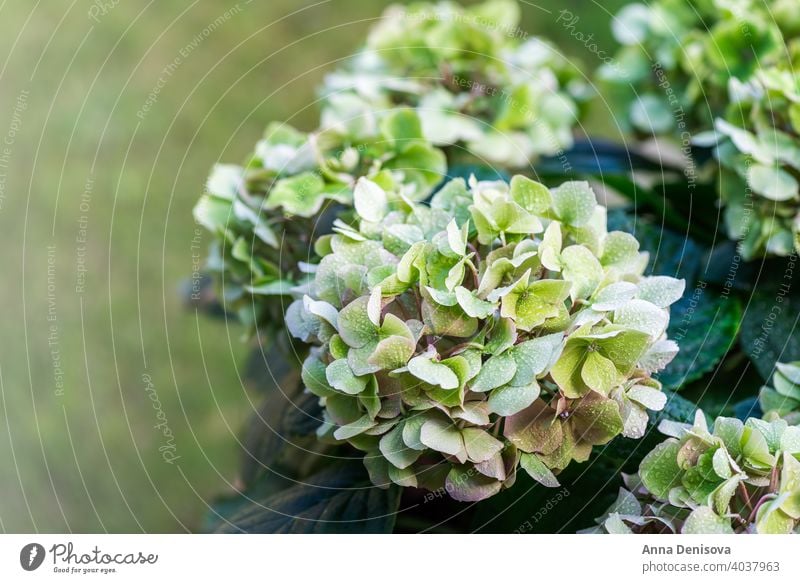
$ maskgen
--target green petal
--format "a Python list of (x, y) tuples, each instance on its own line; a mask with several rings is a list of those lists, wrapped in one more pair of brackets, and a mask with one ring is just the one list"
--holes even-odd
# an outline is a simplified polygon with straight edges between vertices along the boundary
[(754, 191), (771, 200), (776, 201), (785, 201), (796, 199), (798, 195), (798, 182), (796, 178), (787, 172), (777, 166), (772, 167), (759, 164), (754, 164), (749, 167), (747, 175), (748, 184)]
[(335, 394), (327, 382), (326, 365), (320, 360), (316, 354), (312, 351), (308, 358), (304, 361), (301, 374), (302, 380), (305, 387), (313, 394), (319, 397), (326, 397)]
[(516, 345), (511, 351), (512, 356), (517, 366), (516, 374), (509, 383), (513, 385), (527, 385), (534, 381), (537, 375), (542, 374), (551, 364), (561, 349), (563, 341), (563, 334), (557, 333), (535, 338)]
[(410, 487), (414, 488), (418, 487), (417, 475), (413, 468), (409, 467), (402, 469), (396, 467), (392, 465), (388, 469), (388, 475), (392, 482), (403, 487)]
[(462, 436), (458, 429), (450, 420), (445, 420), (438, 417), (427, 420), (423, 425), (420, 434), (420, 441), (427, 446), (434, 450), (450, 455), (457, 455), (464, 450), (464, 444)]
[(782, 500), (780, 498), (766, 503), (759, 508), (756, 518), (756, 531), (760, 534), (788, 534), (792, 533), (795, 521), (780, 509)]
[(714, 422), (714, 428), (713, 435), (721, 439), (725, 448), (732, 457), (738, 458), (741, 453), (741, 448), (740, 441), (744, 426), (741, 420), (733, 418), (718, 417)]
[(667, 396), (660, 390), (642, 385), (635, 385), (628, 390), (627, 395), (628, 398), (639, 403), (648, 409), (656, 411), (662, 410), (666, 404), (667, 400)]
[(448, 244), (451, 251), (458, 256), (464, 256), (466, 253), (466, 245), (469, 226), (468, 222), (464, 224), (462, 228), (458, 227), (454, 218), (447, 226), (446, 231)]
[(460, 286), (455, 288), (455, 294), (458, 303), (468, 316), (485, 319), (494, 312), (497, 306), (495, 303), (479, 299), (475, 293)]
[(556, 383), (568, 398), (577, 398), (583, 395), (590, 390), (583, 380), (581, 374), (582, 369), (587, 355), (588, 355), (586, 342), (572, 340), (567, 342), (566, 347), (557, 361), (553, 366), (550, 373)]
[(469, 388), (475, 392), (485, 392), (506, 384), (514, 377), (517, 369), (515, 361), (510, 353), (506, 352), (497, 356), (490, 357), (483, 365), (479, 373), (473, 380)]
[(357, 213), (363, 220), (371, 222), (380, 222), (384, 217), (388, 209), (388, 200), (386, 192), (379, 186), (366, 178), (361, 177), (356, 184), (354, 191), (354, 206)]
[(520, 457), (520, 466), (536, 481), (547, 487), (558, 487), (560, 484), (552, 472), (539, 458), (536, 454), (522, 453)]
[(390, 370), (406, 366), (409, 360), (414, 353), (416, 345), (412, 340), (399, 336), (391, 336), (380, 341), (373, 352), (368, 358), (368, 362), (379, 367), (383, 370)]
[(368, 378), (366, 376), (362, 377), (355, 376), (348, 363), (345, 359), (339, 359), (330, 364), (326, 369), (326, 378), (329, 384), (337, 390), (347, 394), (354, 395), (363, 391), (366, 387)]
[(780, 488), (780, 493), (785, 496), (780, 507), (782, 511), (794, 519), (800, 519), (800, 462), (792, 455), (788, 453), (783, 453), (783, 466), (781, 471)]
[(595, 195), (588, 183), (584, 181), (568, 181), (552, 191), (553, 209), (560, 220), (573, 227), (580, 227), (586, 224), (591, 219), (597, 205)]
[(705, 506), (701, 506), (693, 511), (686, 520), (681, 530), (682, 534), (733, 534), (733, 530), (730, 523), (730, 519), (724, 518), (718, 515), (709, 507)]
[(603, 279), (604, 273), (602, 266), (599, 261), (589, 249), (580, 245), (573, 245), (563, 249), (561, 256), (563, 278), (573, 284), (570, 294), (573, 299), (584, 299), (593, 294)]
[(365, 415), (348, 425), (341, 426), (334, 431), (334, 438), (341, 440), (346, 440), (361, 434), (375, 426), (377, 423), (367, 415)]
[(666, 276), (654, 276), (644, 278), (638, 282), (638, 286), (639, 290), (637, 296), (640, 300), (645, 300), (655, 305), (660, 308), (666, 308), (677, 301), (682, 297), (685, 290), (685, 280), (681, 280)]
[(601, 263), (604, 267), (615, 267), (626, 272), (639, 263), (640, 258), (639, 247), (639, 243), (636, 238), (630, 234), (619, 231), (615, 231), (608, 234), (603, 243), (603, 251), (600, 259)]
[(491, 393), (488, 400), (489, 411), (505, 417), (513, 415), (523, 410), (531, 405), (540, 396), (540, 387), (535, 381), (526, 386), (513, 386), (509, 385), (495, 389)]
[(588, 387), (595, 391), (604, 395), (608, 395), (613, 388), (620, 382), (619, 374), (613, 362), (603, 356), (597, 352), (588, 352), (581, 371), (581, 378)]
[(501, 482), (485, 476), (477, 472), (471, 470), (466, 466), (460, 467), (456, 466), (448, 473), (446, 481), (446, 491), (456, 500), (466, 502), (476, 502), (490, 497), (499, 492), (502, 484)]
[(623, 374), (628, 374), (633, 368), (644, 354), (651, 341), (650, 337), (647, 333), (635, 330), (624, 330), (614, 336), (597, 340), (596, 343), (601, 353), (614, 362), (618, 370)]
[(370, 319), (368, 312), (369, 297), (360, 297), (353, 301), (342, 309), (339, 314), (337, 319), (338, 327), (338, 331), (342, 339), (350, 346), (354, 348), (359, 348), (376, 339), (378, 331), (376, 327)]
[(414, 110), (409, 108), (399, 108), (393, 110), (381, 120), (380, 129), (383, 136), (391, 141), (401, 142), (401, 147), (404, 142), (423, 139), (422, 127), (418, 116)]
[(228, 224), (232, 219), (232, 206), (230, 202), (217, 197), (205, 195), (199, 199), (193, 210), (194, 219), (199, 224), (214, 233), (224, 231)]
[(541, 216), (549, 210), (552, 202), (550, 192), (545, 186), (526, 177), (521, 175), (516, 175), (511, 179), (510, 186), (510, 193), (513, 200), (523, 208), (529, 212)]
[(411, 374), (417, 378), (431, 385), (437, 386), (446, 389), (454, 389), (459, 387), (459, 380), (455, 372), (450, 368), (444, 364), (434, 361), (429, 357), (421, 355), (413, 358), (408, 362), (408, 369)]
[(562, 424), (555, 419), (554, 411), (540, 399), (534, 402), (531, 406), (516, 414), (507, 417), (503, 431), (506, 438), (523, 452), (549, 454), (558, 449), (564, 439)]
[(425, 415), (420, 413), (409, 417), (407, 419), (403, 425), (402, 432), (402, 438), (405, 445), (415, 450), (422, 451), (428, 447), (420, 441), (422, 427), (429, 418)]
[(572, 411), (570, 419), (574, 434), (578, 441), (594, 445), (603, 445), (623, 432), (624, 426), (617, 403), (611, 399), (594, 392), (590, 392), (579, 401)]
[(683, 472), (678, 465), (677, 458), (680, 447), (679, 441), (673, 439), (669, 439), (657, 446), (644, 457), (639, 468), (639, 474), (645, 487), (655, 496), (662, 500), (667, 500), (670, 489), (676, 486), (680, 485)]
[(379, 445), (380, 450), (389, 462), (394, 466), (401, 469), (408, 467), (418, 459), (422, 452), (411, 448), (407, 447), (403, 440), (403, 424), (401, 423), (381, 438)]
[(324, 180), (315, 172), (304, 172), (303, 173), (276, 181), (264, 204), (265, 209), (271, 209), (282, 207), (288, 214), (306, 217), (310, 217), (319, 211), (325, 198), (323, 191), (325, 187)]
[(617, 282), (602, 288), (595, 295), (592, 302), (592, 309), (599, 311), (612, 311), (621, 307), (636, 296), (638, 289), (635, 284), (628, 282)]
[(648, 334), (651, 338), (656, 339), (660, 337), (666, 329), (669, 322), (669, 315), (664, 309), (660, 308), (645, 300), (634, 299), (617, 309), (614, 314), (614, 323), (621, 326)]
[(461, 431), (464, 444), (468, 457), (472, 462), (479, 463), (488, 460), (503, 449), (503, 444), (483, 429), (475, 428), (466, 428)]

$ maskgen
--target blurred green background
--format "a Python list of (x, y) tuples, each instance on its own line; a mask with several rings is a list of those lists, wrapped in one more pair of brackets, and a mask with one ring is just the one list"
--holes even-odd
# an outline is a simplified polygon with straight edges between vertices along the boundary
[[(0, 268), (3, 314), (0, 318), (0, 532), (168, 532), (198, 529), (208, 501), (235, 486), (239, 429), (258, 401), (239, 381), (245, 347), (240, 326), (199, 316), (181, 304), (180, 283), (192, 275), (209, 239), (195, 227), (190, 213), (210, 166), (218, 160), (237, 162), (247, 154), (269, 120), (285, 120), (304, 129), (314, 129), (317, 113), (314, 90), (326, 71), (357, 49), (369, 25), (389, 2), (383, 0), (261, 1), (6, 0), (0, 3)], [(592, 34), (600, 50), (613, 50), (608, 19), (624, 2), (542, 1), (523, 3), (523, 31), (548, 37), (584, 63), (588, 75), (598, 60), (573, 33)], [(581, 18), (571, 31), (555, 20), (564, 8)]]

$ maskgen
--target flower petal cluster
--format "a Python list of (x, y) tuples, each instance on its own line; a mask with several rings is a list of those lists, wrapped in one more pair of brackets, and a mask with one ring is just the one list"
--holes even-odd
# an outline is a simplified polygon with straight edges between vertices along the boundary
[(444, 488), (457, 500), (481, 500), (512, 484), (519, 466), (544, 485), (557, 486), (555, 474), (573, 461), (586, 461), (593, 448), (621, 435), (640, 437), (645, 431), (648, 410), (661, 410), (666, 400), (652, 373), (664, 367), (678, 350), (666, 336), (670, 305), (683, 295), (684, 282), (669, 277), (642, 277), (647, 261), (634, 236), (606, 230), (606, 212), (586, 182), (567, 182), (552, 190), (518, 174), (509, 183), (451, 180), (425, 205), (370, 180), (361, 178), (354, 191), (355, 220), (335, 222), (334, 234), (321, 238), (316, 248), (323, 256), (304, 297), (291, 304), (285, 319), (292, 336), (314, 345), (302, 368), (305, 387), (320, 398), (326, 417), (319, 436), (348, 442), (365, 453), (365, 463), (375, 484)]
[(374, 133), (357, 137), (332, 130), (303, 133), (285, 124), (271, 124), (244, 165), (217, 164), (207, 182), (207, 192), (194, 208), (195, 220), (215, 235), (208, 262), (209, 271), (220, 273), (226, 307), (238, 311), (243, 321), (254, 326), (281, 329), (284, 311), (293, 289), (308, 279), (309, 265), (317, 260), (312, 247), (320, 234), (327, 232), (334, 217), (352, 212), (353, 192), (358, 179), (365, 176), (399, 192), (409, 200), (424, 200), (446, 172), (446, 161), (443, 153), (423, 138), (419, 118), (412, 109), (396, 108), (383, 114)]
[(348, 132), (368, 131), (381, 111), (400, 105), (415, 107), (422, 119), (425, 136), (436, 145), (464, 147), (473, 155), (505, 167), (523, 167), (539, 155), (556, 153), (572, 145), (572, 129), (580, 117), (580, 103), (588, 97), (588, 88), (578, 68), (542, 39), (528, 37), (519, 27), (520, 9), (515, 0), (488, 0), (484, 3), (466, 8), (452, 2), (424, 3), (390, 6), (370, 33), (365, 48), (346, 65), (326, 78), (322, 92), (325, 101), (322, 119), (324, 127), (348, 128)]

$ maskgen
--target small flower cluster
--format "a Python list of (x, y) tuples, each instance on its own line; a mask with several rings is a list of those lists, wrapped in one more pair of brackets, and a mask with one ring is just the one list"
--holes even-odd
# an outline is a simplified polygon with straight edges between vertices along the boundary
[(465, 149), (472, 155), (504, 167), (519, 168), (529, 165), (532, 158), (545, 154), (554, 154), (572, 145), (572, 130), (580, 116), (579, 103), (588, 96), (588, 84), (584, 82), (579, 70), (549, 44), (538, 38), (528, 38), (519, 31), (519, 7), (515, 0), (489, 0), (466, 9), (452, 2), (422, 3), (390, 6), (370, 33), (365, 48), (342, 69), (327, 77), (322, 92), (324, 98), (323, 127), (347, 128), (349, 132), (369, 131), (374, 117), (382, 111), (401, 105), (415, 107), (422, 119), (425, 136), (435, 144)]
[(779, 363), (773, 381), (776, 389), (763, 388), (759, 399), (765, 411), (764, 419), (748, 418), (745, 423), (738, 419), (718, 417), (710, 430), (703, 412), (698, 411), (694, 426), (663, 422), (660, 430), (672, 437), (660, 444), (643, 459), (637, 475), (624, 477), (627, 489), (621, 489), (616, 501), (590, 532), (611, 533), (674, 533), (697, 534), (736, 533), (800, 533), (800, 428), (797, 424), (800, 401), (800, 365)]
[(678, 349), (666, 336), (670, 305), (683, 295), (684, 282), (666, 276), (642, 277), (647, 258), (632, 235), (606, 231), (606, 212), (586, 182), (567, 182), (552, 190), (520, 175), (509, 183), (451, 180), (426, 204), (415, 203), (398, 190), (361, 178), (354, 191), (355, 221), (335, 221), (333, 234), (319, 239), (316, 250), (323, 255), (305, 296), (291, 304), (285, 320), (293, 336), (314, 346), (303, 366), (302, 377), (307, 390), (320, 397), (326, 419), (318, 435), (349, 443), (365, 452), (365, 464), (375, 484), (386, 488), (390, 483), (447, 491), (456, 500), (479, 501), (512, 484), (519, 466), (548, 487), (558, 485), (555, 474), (573, 461), (586, 461), (593, 448), (621, 435), (637, 438), (644, 434), (649, 410), (660, 410), (667, 401), (652, 373), (666, 366)]
[(284, 124), (271, 124), (244, 166), (221, 164), (215, 166), (207, 184), (207, 190), (194, 209), (195, 220), (215, 235), (207, 266), (210, 271), (219, 273), (223, 288), (221, 295), (229, 309), (236, 310), (245, 323), (255, 327), (283, 329), (284, 307), (292, 290), (308, 278), (308, 264), (315, 261), (313, 246), (318, 236), (328, 230), (333, 216), (346, 216), (351, 211), (354, 187), (358, 178), (366, 176), (388, 188), (396, 189), (410, 200), (423, 200), (446, 172), (445, 155), (423, 138), (419, 119), (412, 109), (398, 108), (384, 113), (373, 134), (356, 137), (332, 130), (304, 133)]
[(656, 0), (648, 3), (632, 3), (625, 6), (612, 21), (613, 34), (622, 47), (617, 54), (613, 66), (603, 66), (598, 72), (599, 79), (608, 86), (608, 96), (615, 110), (625, 112), (622, 122), (645, 135), (677, 133), (679, 121), (691, 132), (712, 127), (714, 119), (723, 113), (729, 101), (729, 84), (749, 81), (761, 69), (786, 57), (786, 42), (800, 31), (800, 15), (793, 0), (713, 0), (699, 3), (688, 0)]

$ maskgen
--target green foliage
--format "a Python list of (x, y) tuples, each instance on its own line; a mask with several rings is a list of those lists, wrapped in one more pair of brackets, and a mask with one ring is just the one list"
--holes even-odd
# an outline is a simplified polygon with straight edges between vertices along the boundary
[(780, 391), (769, 388), (762, 389), (762, 403), (768, 411), (763, 419), (749, 418), (744, 422), (737, 419), (718, 417), (710, 430), (702, 413), (698, 412), (693, 426), (670, 422), (662, 423), (661, 430), (671, 437), (654, 448), (642, 461), (637, 475), (625, 477), (627, 489), (621, 489), (617, 500), (590, 532), (629, 533), (667, 532), (688, 534), (741, 533), (797, 533), (800, 523), (800, 427), (796, 425), (799, 401), (794, 399), (800, 389), (800, 366), (779, 364), (773, 383)]
[(423, 200), (446, 172), (444, 155), (422, 138), (419, 119), (412, 110), (401, 108), (382, 113), (379, 125), (372, 134), (355, 136), (330, 130), (304, 134), (284, 124), (272, 123), (244, 166), (221, 164), (215, 167), (207, 183), (207, 192), (194, 209), (195, 220), (216, 236), (207, 264), (208, 269), (220, 275), (223, 298), (227, 308), (237, 312), (244, 323), (254, 327), (281, 329), (285, 308), (290, 302), (291, 290), (308, 280), (308, 264), (316, 261), (313, 246), (321, 234), (329, 230), (332, 216), (346, 216), (350, 207), (377, 203), (368, 192), (359, 197), (355, 187), (359, 177), (367, 176), (413, 200)]
[(453, 2), (423, 3), (390, 6), (370, 32), (365, 48), (340, 70), (327, 76), (322, 92), (325, 100), (322, 121), (324, 127), (339, 128), (356, 135), (371, 129), (379, 112), (402, 105), (416, 108), (421, 118), (424, 135), (437, 146), (452, 146), (450, 154), (457, 156), (463, 148), (479, 159), (505, 167), (524, 167), (539, 155), (561, 152), (572, 144), (571, 130), (580, 117), (579, 104), (589, 93), (579, 70), (553, 47), (539, 38), (524, 39), (519, 28), (520, 7), (515, 0), (489, 0), (466, 9)]
[(325, 422), (319, 431), (321, 438), (347, 442), (366, 453), (365, 463), (376, 486), (395, 484), (445, 490), (457, 500), (477, 501), (513, 484), (518, 466), (543, 485), (558, 486), (556, 475), (573, 461), (586, 461), (594, 446), (605, 444), (616, 436), (642, 437), (648, 422), (647, 410), (661, 410), (667, 401), (651, 374), (666, 365), (678, 347), (666, 338), (670, 305), (683, 294), (683, 282), (668, 277), (648, 278), (641, 275), (647, 261), (631, 234), (606, 231), (606, 210), (598, 205), (587, 183), (571, 182), (551, 190), (519, 175), (509, 183), (453, 180), (436, 193), (428, 205), (418, 204), (365, 178), (355, 188), (381, 204), (356, 207), (355, 223), (338, 222), (318, 247), (325, 250), (306, 295), (292, 304), (286, 322), (294, 337), (317, 344), (303, 366), (308, 389), (323, 403)]

